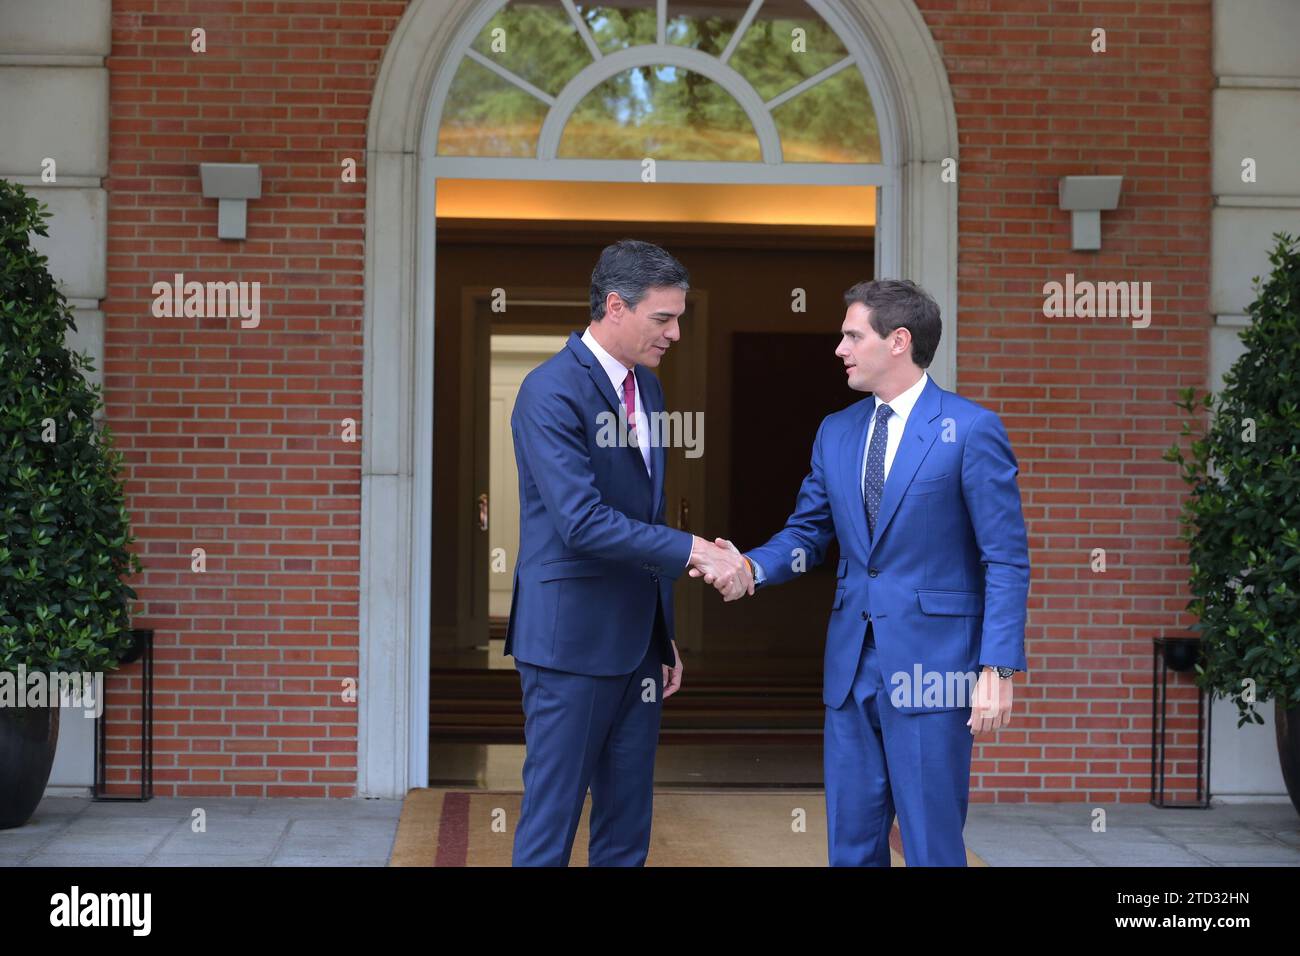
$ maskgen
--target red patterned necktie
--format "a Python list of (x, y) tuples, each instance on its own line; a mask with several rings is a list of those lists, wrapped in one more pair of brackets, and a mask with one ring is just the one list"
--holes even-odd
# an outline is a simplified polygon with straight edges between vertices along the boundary
[(636, 423), (635, 379), (633, 371), (629, 370), (623, 384), (623, 398), (630, 431), (635, 433)]

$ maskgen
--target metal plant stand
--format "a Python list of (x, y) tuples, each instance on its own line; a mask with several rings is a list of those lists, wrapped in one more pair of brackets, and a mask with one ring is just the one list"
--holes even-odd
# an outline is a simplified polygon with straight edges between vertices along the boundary
[(135, 650), (121, 661), (126, 665), (138, 659), (142, 662), (141, 678), (142, 686), (141, 704), (142, 708), (141, 731), (141, 771), (139, 796), (106, 796), (106, 730), (103, 712), (96, 720), (94, 758), (94, 783), (92, 789), (93, 800), (97, 802), (144, 802), (153, 798), (153, 715), (152, 700), (153, 678), (153, 639), (154, 633), (152, 629), (136, 629), (131, 632), (136, 639)]
[(1158, 637), (1153, 639), (1151, 778), (1150, 803), (1158, 807), (1177, 809), (1189, 808), (1206, 809), (1210, 806), (1209, 779), (1210, 758), (1209, 747), (1212, 712), (1209, 693), (1198, 690), (1197, 703), (1196, 772), (1196, 800), (1176, 802), (1166, 799), (1166, 714), (1168, 706), (1168, 677), (1170, 669), (1177, 672), (1192, 670), (1200, 652), (1200, 639), (1195, 637)]

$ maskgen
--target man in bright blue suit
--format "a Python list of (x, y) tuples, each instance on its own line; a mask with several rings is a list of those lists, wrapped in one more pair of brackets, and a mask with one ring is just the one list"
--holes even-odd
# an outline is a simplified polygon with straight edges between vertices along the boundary
[(962, 834), (966, 818), (973, 737), (1006, 725), (1012, 708), (1012, 673), (1027, 669), (1024, 641), (1030, 570), (1014, 453), (998, 415), (937, 385), (926, 373), (942, 333), (939, 309), (933, 299), (909, 281), (885, 280), (858, 283), (845, 294), (847, 308), (836, 353), (845, 363), (848, 385), (872, 395), (824, 419), (814, 439), (810, 467), (785, 528), (748, 554), (759, 591), (789, 580), (821, 562), (833, 537), (841, 552), (825, 647), (823, 701), (826, 708), (824, 754), (830, 864), (890, 866), (889, 833), (897, 811), (906, 865), (965, 866)]
[(665, 409), (663, 392), (651, 369), (679, 338), (689, 274), (675, 258), (654, 244), (625, 239), (604, 249), (591, 278), (591, 323), (582, 336), (572, 333), (564, 349), (529, 373), (519, 389), (511, 421), (520, 488), (520, 540), (505, 653), (514, 655), (522, 686), (526, 745), (523, 801), (514, 839), (514, 866), (567, 865), (588, 788), (592, 796), (588, 858), (591, 866), (640, 866), (646, 859), (650, 839), (654, 762), (663, 700), (679, 688), (683, 668), (674, 642), (673, 584), (690, 564), (731, 601), (753, 588), (749, 570), (736, 552), (665, 524), (664, 449), (649, 422)]

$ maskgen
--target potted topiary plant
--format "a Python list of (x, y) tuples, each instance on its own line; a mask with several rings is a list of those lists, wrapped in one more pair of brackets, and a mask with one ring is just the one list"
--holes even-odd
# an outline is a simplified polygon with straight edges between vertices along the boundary
[[(90, 359), (65, 347), (64, 331), (76, 328), (70, 308), (31, 241), (32, 234), (46, 236), (47, 209), (17, 184), (0, 179), (0, 828), (20, 826), (30, 818), (46, 787), (57, 743), (59, 709), (50, 675), (101, 674), (114, 668), (133, 643), (127, 600), (137, 593), (122, 580), (142, 569), (138, 557), (127, 549), (132, 540), (123, 489), (115, 476), (122, 456), (113, 450), (111, 430), (98, 427), (93, 417), (100, 406), (99, 388), (85, 381), (81, 369), (94, 370)], [(45, 706), (24, 706), (43, 697)]]
[[(1275, 699), (1276, 735), (1283, 775), (1292, 802), (1300, 813), (1300, 374), (1300, 250), (1294, 237), (1279, 232), (1269, 259), (1274, 269), (1263, 286), (1255, 278), (1256, 298), (1247, 309), (1252, 321), (1240, 336), (1245, 351), (1227, 372), (1219, 396), (1207, 393), (1198, 402), (1194, 389), (1185, 389), (1176, 405), (1195, 416), (1202, 406), (1209, 414), (1208, 430), (1191, 442), (1189, 456), (1184, 456), (1178, 442), (1165, 452), (1165, 458), (1176, 463), (1191, 491), (1183, 505), (1181, 522), (1189, 550), (1191, 600), (1187, 608), (1196, 616), (1202, 647), (1196, 682), (1203, 689), (1236, 701), (1240, 725), (1264, 722), (1254, 705)], [(1192, 424), (1184, 424), (1182, 435), (1194, 435)]]

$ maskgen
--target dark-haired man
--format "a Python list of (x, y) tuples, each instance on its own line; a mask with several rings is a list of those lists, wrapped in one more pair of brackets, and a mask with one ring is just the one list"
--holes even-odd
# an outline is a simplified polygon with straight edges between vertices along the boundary
[(963, 840), (973, 736), (1005, 726), (1012, 708), (1012, 672), (1025, 670), (1024, 634), (1030, 571), (1015, 458), (998, 415), (937, 385), (926, 373), (942, 334), (939, 309), (931, 297), (909, 280), (862, 281), (848, 290), (839, 346), (849, 387), (872, 395), (822, 421), (813, 444), (810, 468), (785, 529), (749, 553), (760, 590), (789, 580), (821, 561), (833, 537), (841, 551), (825, 649), (823, 702), (826, 708), (824, 751), (830, 865), (890, 865), (889, 833), (897, 810), (907, 865), (966, 865)]
[[(591, 866), (637, 866), (645, 862), (650, 838), (654, 763), (662, 701), (680, 686), (682, 667), (673, 638), (673, 583), (689, 566), (700, 569), (728, 601), (752, 591), (752, 577), (738, 553), (669, 526), (665, 523), (664, 450), (654, 443), (647, 421), (666, 408), (658, 379), (649, 372), (679, 338), (688, 280), (686, 269), (666, 251), (650, 243), (625, 240), (604, 248), (591, 278), (591, 322), (583, 335), (571, 334), (565, 348), (529, 373), (520, 387), (511, 421), (520, 487), (520, 542), (505, 652), (514, 656), (522, 687), (527, 752), (523, 770), (524, 796), (514, 840), (514, 865), (567, 865), (587, 790), (593, 794), (588, 859)], [(608, 442), (610, 414), (629, 423), (618, 434), (646, 435), (632, 442)]]

